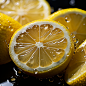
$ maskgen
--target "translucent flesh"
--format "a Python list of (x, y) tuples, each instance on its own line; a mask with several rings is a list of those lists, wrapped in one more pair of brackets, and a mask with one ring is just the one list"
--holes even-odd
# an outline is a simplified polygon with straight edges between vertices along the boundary
[(46, 15), (44, 11), (47, 9), (45, 9), (43, 4), (38, 1), (40, 0), (8, 0), (7, 2), (7, 0), (2, 4), (0, 4), (0, 12), (4, 13), (4, 14), (8, 15), (13, 18), (19, 22), (23, 25), (24, 25), (34, 20), (41, 19), (43, 19), (49, 15), (45, 16)]
[[(86, 45), (83, 47), (79, 48), (73, 57), (72, 60), (71, 60), (66, 72), (66, 77), (67, 83), (72, 84), (80, 83), (80, 80), (82, 83), (83, 79), (85, 79), (84, 73), (85, 75), (86, 71)], [(82, 79), (82, 77), (83, 77), (83, 78)]]
[(16, 40), (16, 45), (15, 43), (14, 50), (15, 52), (18, 56), (18, 60), (19, 58), (20, 62), (24, 63), (31, 68), (44, 67), (46, 67), (50, 65), (54, 62), (56, 62), (60, 61), (63, 56), (64, 56), (65, 50), (67, 46), (67, 40), (64, 36), (64, 34), (62, 30), (58, 28), (54, 28), (52, 25), (46, 24), (41, 24), (43, 25), (38, 26), (40, 25), (35, 25), (31, 27), (26, 29), (26, 32), (24, 32), (20, 34), (19, 35)]
[[(72, 13), (68, 14), (64, 15), (64, 14), (59, 17), (60, 18), (54, 19), (57, 21), (61, 23), (66, 26), (71, 33), (72, 34), (74, 34), (76, 38), (79, 42), (79, 44), (83, 42), (86, 38), (86, 17), (83, 16), (83, 14), (75, 13)], [(65, 15), (64, 16), (64, 17), (61, 16)]]

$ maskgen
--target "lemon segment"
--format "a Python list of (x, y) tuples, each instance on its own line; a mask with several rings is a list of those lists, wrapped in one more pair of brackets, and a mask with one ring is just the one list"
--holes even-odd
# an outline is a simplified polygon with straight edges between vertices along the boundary
[(77, 86), (75, 85), (79, 86), (83, 85), (84, 86), (86, 83), (86, 76), (85, 78), (86, 74), (86, 39), (77, 49), (74, 55), (73, 56), (72, 60), (70, 62), (65, 74), (65, 79), (68, 84), (73, 86)]
[[(9, 49), (9, 53), (11, 57), (11, 58), (16, 65), (21, 69), (26, 72), (34, 76), (41, 77), (48, 77), (57, 74), (63, 70), (64, 70), (70, 60), (73, 53), (73, 45), (72, 40), (70, 34), (66, 28), (62, 25), (61, 24), (54, 21), (44, 20), (38, 20), (40, 21), (35, 21), (31, 22), (17, 30), (13, 35), (10, 42)], [(36, 75), (34, 71), (34, 70), (36, 70)], [(51, 74), (48, 74), (49, 73)]]
[(54, 13), (47, 18), (50, 20), (54, 20), (63, 24), (70, 32), (72, 36), (75, 43), (79, 43), (78, 44), (77, 48), (86, 38), (86, 11), (82, 10), (83, 9), (73, 8), (69, 8), (67, 9), (63, 9), (58, 11)]
[(2, 4), (0, 4), (0, 12), (1, 12), (11, 17), (19, 22), (23, 25), (24, 25), (34, 20), (40, 19), (44, 19), (48, 17), (49, 16), (51, 12), (49, 3), (45, 0), (4, 0), (6, 1), (0, 0)]

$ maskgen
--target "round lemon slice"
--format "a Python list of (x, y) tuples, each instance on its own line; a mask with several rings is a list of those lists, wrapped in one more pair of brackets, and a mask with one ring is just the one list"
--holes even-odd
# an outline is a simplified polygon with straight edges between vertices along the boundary
[(85, 86), (86, 84), (86, 39), (76, 50), (75, 54), (73, 56), (72, 60), (70, 62), (65, 74), (65, 79), (67, 83), (68, 84), (72, 86)]
[(77, 43), (77, 46), (75, 47), (78, 47), (80, 43), (81, 44), (86, 38), (86, 11), (82, 10), (83, 9), (73, 8), (69, 8), (67, 9), (63, 9), (56, 12), (49, 16), (48, 19), (54, 20), (63, 24), (70, 32), (72, 36), (75, 43)]
[(51, 13), (50, 6), (46, 0), (3, 0), (5, 1), (1, 0), (0, 8), (0, 12), (1, 12), (11, 17), (19, 22), (23, 25), (28, 23), (34, 20), (40, 19), (44, 19), (48, 17), (50, 14)]
[(26, 72), (34, 76), (41, 77), (46, 77), (51, 76), (57, 74), (63, 70), (68, 64), (70, 60), (73, 53), (73, 45), (70, 34), (66, 28), (62, 25), (61, 24), (54, 21), (42, 20), (38, 20), (40, 21), (35, 21), (28, 24), (22, 27), (14, 33), (14, 34), (11, 39), (9, 47), (9, 51), (11, 58), (16, 65), (21, 69)]

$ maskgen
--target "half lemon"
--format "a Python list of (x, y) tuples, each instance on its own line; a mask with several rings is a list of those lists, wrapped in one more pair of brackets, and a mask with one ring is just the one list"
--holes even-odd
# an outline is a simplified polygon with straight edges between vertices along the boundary
[(61, 24), (54, 21), (44, 20), (40, 20), (38, 21), (34, 21), (22, 27), (15, 32), (11, 39), (9, 47), (9, 51), (11, 58), (16, 65), (21, 69), (26, 72), (34, 76), (41, 77), (45, 77), (52, 76), (59, 73), (60, 72), (65, 69), (65, 68), (68, 64), (73, 54), (73, 43), (70, 34), (66, 28)]
[(86, 39), (76, 50), (75, 55), (74, 53), (73, 57), (70, 62), (65, 74), (65, 79), (67, 83), (68, 84), (72, 86), (86, 86)]
[(20, 22), (20, 24), (24, 25), (34, 20), (43, 19), (47, 18), (50, 14), (51, 12), (50, 8), (51, 10), (49, 3), (45, 0), (0, 0), (1, 4), (0, 2), (0, 12), (1, 12), (11, 17), (19, 22)]
[(56, 12), (49, 16), (48, 19), (53, 20), (54, 20), (63, 24), (70, 32), (73, 38), (74, 43), (78, 45), (75, 46), (78, 47), (86, 38), (86, 11), (82, 10), (83, 9), (73, 8), (69, 8), (67, 9), (63, 9)]

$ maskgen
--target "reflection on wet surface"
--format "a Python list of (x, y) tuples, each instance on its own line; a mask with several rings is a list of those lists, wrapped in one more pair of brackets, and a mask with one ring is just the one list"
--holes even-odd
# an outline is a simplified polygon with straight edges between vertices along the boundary
[(8, 81), (10, 80), (7, 80), (7, 81), (0, 84), (0, 86), (13, 86), (13, 84)]
[(58, 75), (56, 75), (52, 77), (43, 79), (30, 76), (27, 75), (23, 73), (20, 69), (15, 66), (13, 62), (11, 62), (4, 65), (1, 65), (0, 68), (0, 86), (22, 86), (26, 85), (39, 86), (68, 86), (65, 82), (63, 76), (64, 76), (64, 72)]

